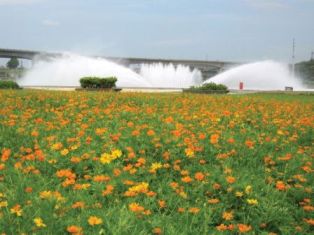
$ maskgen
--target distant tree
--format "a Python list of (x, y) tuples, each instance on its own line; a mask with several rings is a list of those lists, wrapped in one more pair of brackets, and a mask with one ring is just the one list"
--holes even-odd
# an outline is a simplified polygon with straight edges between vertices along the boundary
[(15, 69), (18, 68), (19, 64), (19, 62), (17, 58), (14, 57), (10, 59), (7, 63), (7, 67), (11, 69)]

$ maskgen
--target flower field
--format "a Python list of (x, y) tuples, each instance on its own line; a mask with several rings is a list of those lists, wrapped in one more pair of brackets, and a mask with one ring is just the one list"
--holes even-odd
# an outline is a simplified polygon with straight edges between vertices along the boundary
[(314, 108), (314, 95), (245, 95), (240, 96), (224, 95), (160, 94), (64, 92), (42, 91), (0, 91), (0, 234), (196, 234), (314, 234), (314, 150), (313, 146)]

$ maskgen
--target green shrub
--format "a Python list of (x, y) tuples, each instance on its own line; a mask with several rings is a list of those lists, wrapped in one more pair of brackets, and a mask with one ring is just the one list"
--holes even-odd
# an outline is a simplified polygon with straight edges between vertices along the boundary
[(228, 87), (222, 84), (216, 84), (212, 82), (211, 83), (207, 83), (202, 85), (203, 86), (196, 87), (192, 87), (186, 91), (198, 92), (203, 93), (227, 93), (229, 92)]
[(215, 91), (219, 90), (224, 91), (228, 90), (227, 86), (226, 86), (222, 84), (216, 84), (212, 82), (211, 83), (207, 83), (197, 88), (197, 89), (204, 90), (215, 90)]
[(0, 89), (18, 89), (20, 88), (18, 84), (16, 82), (9, 80), (0, 80)]
[(111, 88), (115, 87), (115, 83), (117, 82), (117, 78), (113, 77), (104, 78), (94, 77), (84, 77), (80, 79), (80, 83), (82, 88), (95, 88), (100, 89), (107, 88)]

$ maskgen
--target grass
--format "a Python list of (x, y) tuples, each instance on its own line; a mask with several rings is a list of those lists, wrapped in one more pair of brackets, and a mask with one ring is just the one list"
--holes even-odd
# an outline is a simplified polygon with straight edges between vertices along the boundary
[(313, 179), (313, 156), (314, 97), (309, 95), (263, 94), (242, 96), (181, 94), (159, 94), (63, 92), (22, 90), (18, 91), (0, 91), (0, 233), (13, 234), (174, 234), (309, 234), (314, 232)]

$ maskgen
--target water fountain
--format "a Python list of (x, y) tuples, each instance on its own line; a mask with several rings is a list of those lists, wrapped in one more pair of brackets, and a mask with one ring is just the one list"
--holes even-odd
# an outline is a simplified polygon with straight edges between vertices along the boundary
[(195, 85), (200, 84), (202, 80), (201, 73), (197, 70), (190, 71), (189, 67), (180, 65), (175, 67), (171, 64), (167, 65), (157, 64), (147, 64), (141, 65), (139, 74), (127, 68), (102, 58), (93, 58), (67, 53), (65, 53), (62, 57), (52, 59), (49, 61), (37, 61), (32, 68), (19, 82), (20, 85), (25, 86), (79, 86), (79, 79), (85, 76), (109, 77), (114, 76), (118, 78), (117, 85), (119, 87), (158, 88), (186, 88)]
[[(114, 76), (118, 78), (117, 87), (127, 88), (186, 88), (202, 84), (202, 79), (201, 72), (197, 70), (191, 71), (189, 67), (181, 65), (175, 66), (171, 64), (166, 65), (162, 64), (142, 64), (137, 70), (138, 74), (132, 70), (102, 58), (92, 58), (69, 53), (65, 53), (61, 57), (52, 59), (49, 61), (39, 61), (35, 63), (33, 67), (18, 83), (23, 86), (79, 86), (79, 78), (86, 76), (90, 76), (107, 77)], [(206, 80), (204, 83), (212, 82), (225, 85), (230, 89), (239, 89), (239, 84), (243, 83), (245, 90), (283, 90), (287, 87), (293, 87), (294, 90), (303, 90), (305, 89), (300, 80), (292, 76), (287, 65), (273, 61), (263, 61), (243, 65), (232, 68), (213, 77)]]
[(292, 87), (297, 90), (304, 90), (304, 87), (298, 78), (294, 77), (289, 70), (288, 65), (273, 61), (261, 61), (263, 62), (258, 62), (246, 64), (230, 69), (209, 79), (207, 79), (204, 83), (212, 82), (226, 85), (230, 89), (239, 89), (239, 84), (243, 82), (244, 89), (249, 90), (283, 90), (287, 87)]

